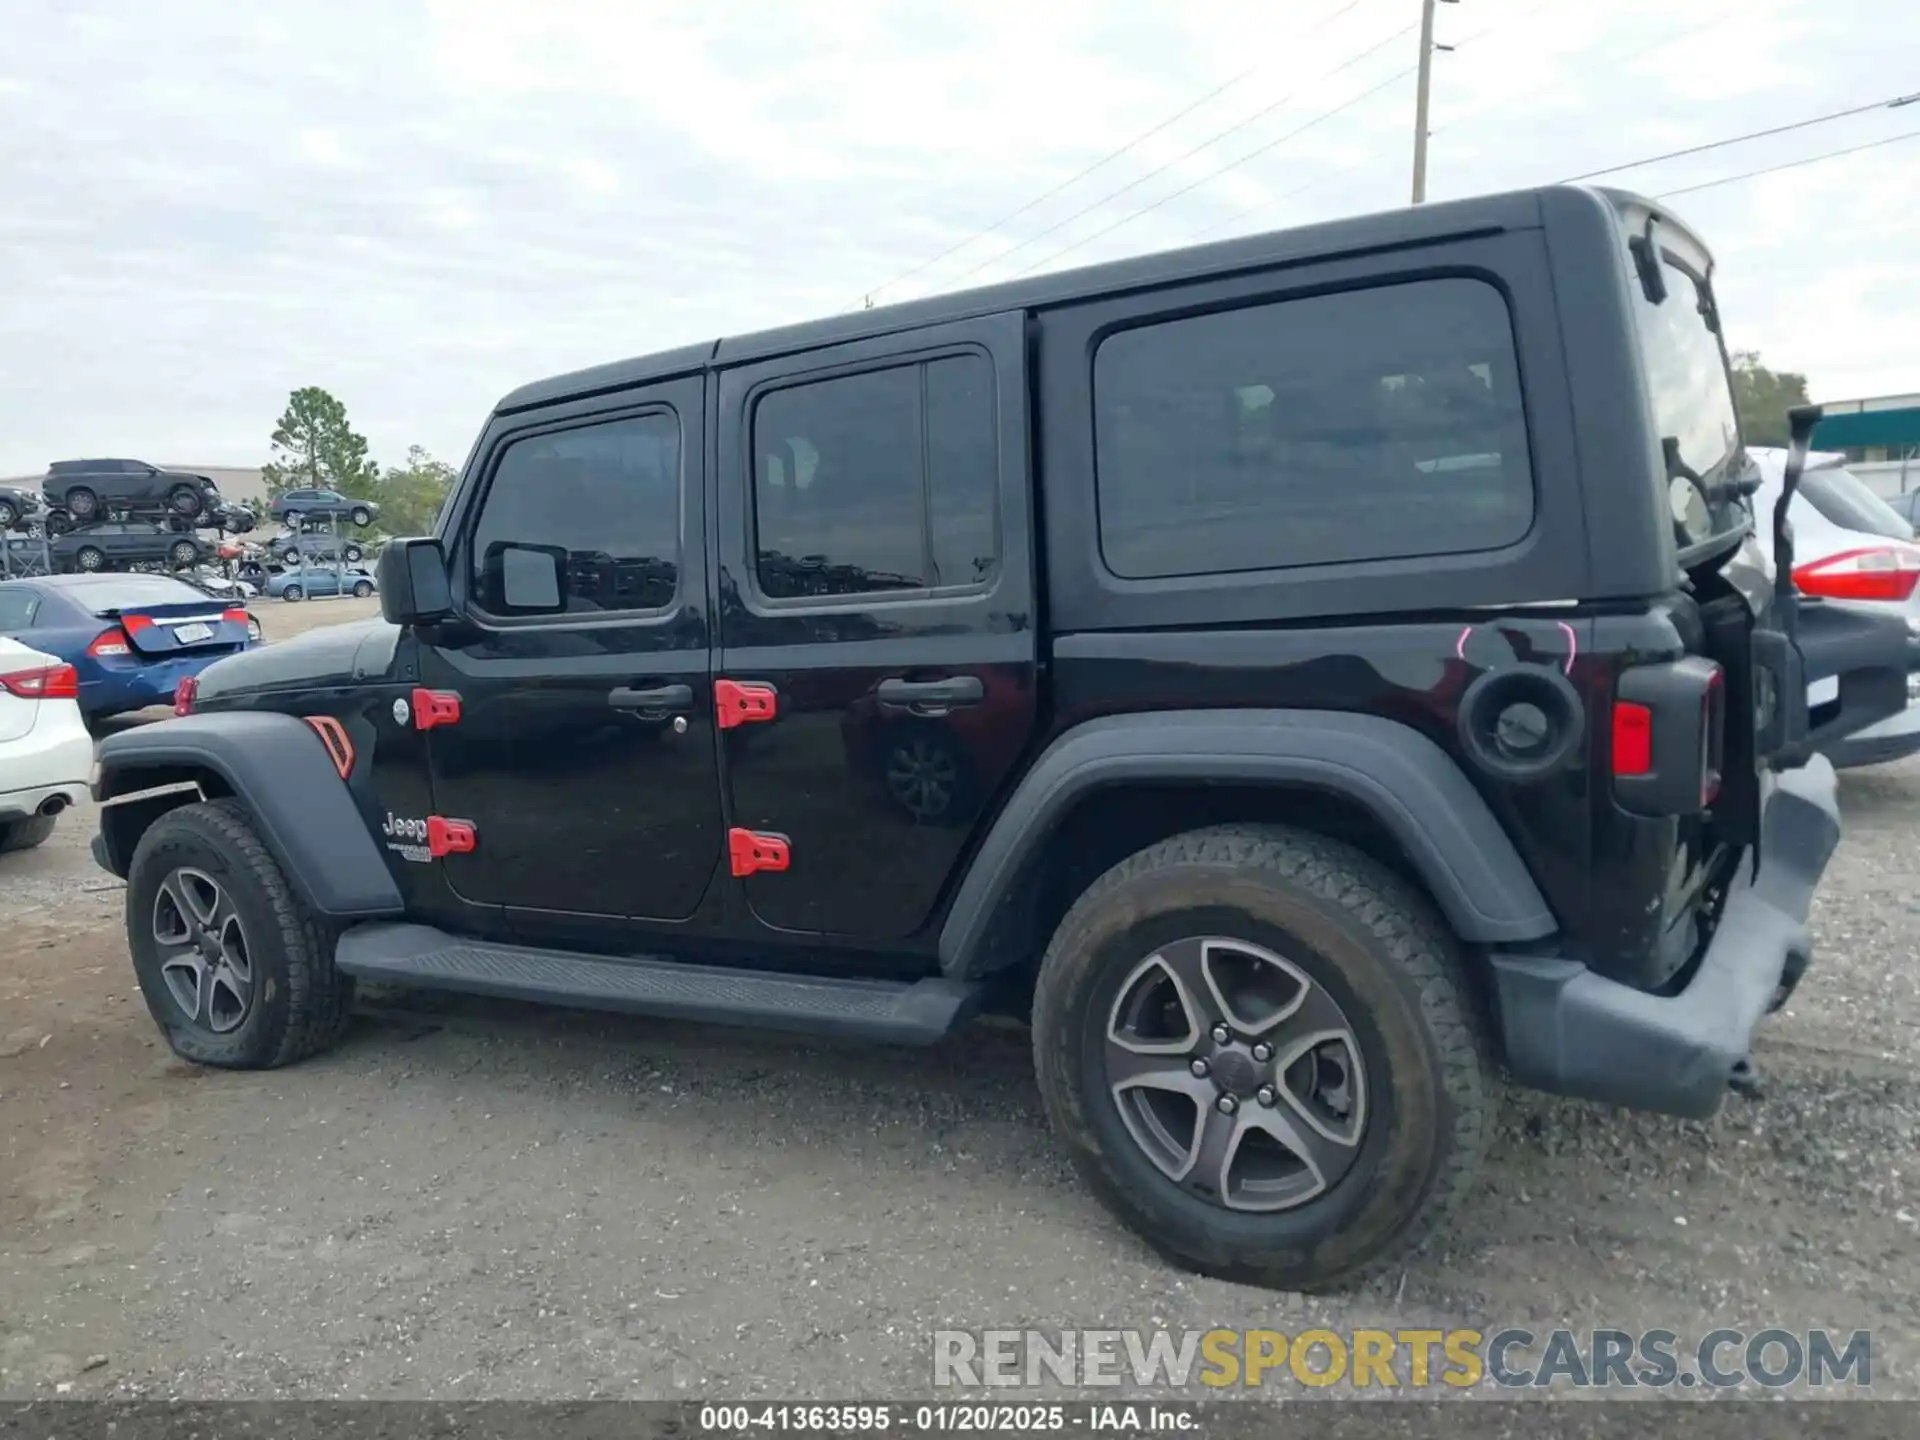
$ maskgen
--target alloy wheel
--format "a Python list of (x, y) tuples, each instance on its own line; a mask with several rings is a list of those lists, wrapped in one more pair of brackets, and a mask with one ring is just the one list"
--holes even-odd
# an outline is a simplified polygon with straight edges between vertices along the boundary
[(254, 996), (254, 978), (251, 954), (244, 926), (223, 887), (203, 870), (183, 867), (172, 872), (161, 885), (154, 902), (151, 929), (159, 951), (159, 969), (168, 993), (187, 1022), (217, 1034), (231, 1033), (246, 1020)]
[(1274, 1212), (1302, 1205), (1325, 1193), (1344, 1177), (1357, 1158), (1368, 1120), (1368, 1084), (1358, 1036), (1334, 997), (1297, 965), (1271, 950), (1234, 938), (1194, 937), (1163, 946), (1136, 965), (1119, 988), (1108, 1017), (1104, 1050), (1108, 1088), (1129, 1134), (1151, 1162), (1168, 1178), (1200, 1199), (1237, 1211)]

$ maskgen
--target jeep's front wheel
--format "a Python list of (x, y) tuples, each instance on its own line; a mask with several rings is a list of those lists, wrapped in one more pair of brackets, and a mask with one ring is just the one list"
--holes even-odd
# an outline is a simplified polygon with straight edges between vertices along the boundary
[(1231, 826), (1180, 835), (1135, 854), (1099, 878), (1071, 908), (1049, 945), (1036, 984), (1033, 1034), (1040, 1088), (1052, 1123), (1108, 1208), (1174, 1261), (1216, 1277), (1286, 1289), (1317, 1290), (1347, 1285), (1420, 1243), (1468, 1186), (1492, 1128), (1495, 1090), (1486, 1048), (1452, 943), (1421, 895), (1364, 854), (1314, 834), (1275, 827)]
[(238, 801), (222, 800), (179, 807), (159, 817), (141, 838), (128, 871), (126, 924), (134, 968), (148, 1008), (177, 1054), (197, 1063), (230, 1068), (273, 1068), (304, 1058), (338, 1042), (350, 1017), (353, 983), (332, 966), (334, 934), (304, 909)]

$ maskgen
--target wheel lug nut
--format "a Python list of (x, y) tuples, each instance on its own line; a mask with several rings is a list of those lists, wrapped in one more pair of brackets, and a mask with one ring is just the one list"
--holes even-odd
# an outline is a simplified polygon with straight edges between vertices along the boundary
[(1228, 1114), (1234, 1113), (1237, 1108), (1237, 1100), (1232, 1094), (1222, 1094), (1216, 1103), (1219, 1111)]
[(1219, 1044), (1227, 1044), (1231, 1037), (1231, 1032), (1225, 1024), (1221, 1023), (1214, 1026), (1211, 1033), (1214, 1041)]
[(1272, 1060), (1273, 1054), (1271, 1046), (1263, 1042), (1255, 1045), (1252, 1052), (1254, 1060), (1263, 1063)]
[(1209, 1072), (1209, 1065), (1205, 1059), (1195, 1058), (1190, 1064), (1190, 1072), (1197, 1078), (1204, 1078)]
[(1273, 1086), (1261, 1086), (1257, 1093), (1257, 1098), (1260, 1104), (1265, 1107), (1271, 1107), (1276, 1103), (1277, 1094)]

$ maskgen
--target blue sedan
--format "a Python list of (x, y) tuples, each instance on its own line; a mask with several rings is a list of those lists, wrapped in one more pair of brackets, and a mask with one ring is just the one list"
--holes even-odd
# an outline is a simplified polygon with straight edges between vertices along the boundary
[(376, 583), (372, 574), (363, 569), (351, 568), (340, 570), (330, 566), (313, 566), (288, 570), (269, 576), (264, 583), (263, 594), (292, 602), (316, 596), (336, 596), (344, 592), (356, 597), (366, 597), (375, 593)]
[(79, 675), (79, 707), (89, 720), (173, 701), (178, 684), (223, 657), (253, 645), (247, 610), (168, 577), (148, 574), (99, 573), (55, 576), (0, 582), (0, 633), (72, 664)]

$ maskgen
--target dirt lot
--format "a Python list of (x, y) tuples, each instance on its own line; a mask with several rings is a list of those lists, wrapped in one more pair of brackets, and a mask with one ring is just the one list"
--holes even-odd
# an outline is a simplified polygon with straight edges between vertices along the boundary
[[(1819, 965), (1757, 1054), (1770, 1094), (1695, 1125), (1515, 1096), (1477, 1199), (1445, 1245), (1359, 1295), (1317, 1301), (1198, 1280), (1169, 1270), (1108, 1220), (1076, 1183), (1045, 1131), (1022, 1031), (983, 1027), (928, 1053), (828, 1047), (737, 1032), (473, 1003), (419, 1001), (362, 1020), (339, 1052), (277, 1074), (227, 1075), (178, 1064), (158, 1042), (126, 963), (117, 884), (88, 864), (89, 812), (70, 816), (44, 850), (0, 861), (0, 1396), (884, 1397), (930, 1392), (930, 1330), (944, 1327), (1429, 1325), (1707, 1329), (1828, 1326), (1874, 1330), (1875, 1395), (1920, 1397), (1919, 987), (1913, 941), (1920, 912), (1920, 763), (1845, 777), (1849, 834), (1818, 904)], [(271, 636), (367, 610), (355, 601), (290, 607), (260, 606)]]

